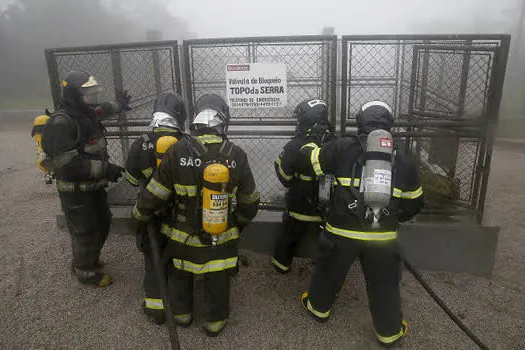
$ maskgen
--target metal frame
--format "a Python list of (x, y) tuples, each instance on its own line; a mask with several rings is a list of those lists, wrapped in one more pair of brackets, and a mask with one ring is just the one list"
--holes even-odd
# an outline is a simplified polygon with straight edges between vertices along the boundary
[[(110, 53), (112, 56), (115, 88), (120, 85), (122, 71), (120, 61), (116, 56), (121, 52), (125, 52), (131, 50), (144, 49), (148, 49), (154, 52), (155, 49), (164, 48), (168, 47), (173, 50), (173, 62), (174, 83), (173, 87), (176, 92), (181, 93), (182, 87), (180, 73), (179, 46), (177, 41), (168, 40), (166, 41), (153, 41), (119, 44), (102, 45), (71, 47), (66, 47), (46, 49), (45, 54), (48, 69), (49, 81), (54, 107), (57, 108), (60, 104), (60, 80), (58, 70), (57, 57), (83, 53)], [(160, 75), (155, 73), (155, 78), (160, 80)], [(159, 85), (157, 79), (156, 86)]]
[(189, 106), (189, 115), (193, 115), (194, 89), (194, 66), (193, 55), (191, 55), (191, 49), (195, 47), (205, 48), (221, 45), (224, 47), (232, 47), (248, 45), (252, 49), (247, 52), (249, 58), (253, 59), (256, 55), (255, 49), (257, 44), (290, 44), (299, 45), (302, 43), (324, 42), (332, 45), (330, 50), (326, 54), (329, 59), (327, 67), (330, 79), (327, 83), (329, 95), (330, 114), (335, 121), (336, 111), (336, 93), (337, 89), (336, 85), (337, 71), (337, 35), (306, 35), (304, 36), (289, 36), (255, 37), (219, 38), (185, 40), (182, 47), (183, 63), (186, 68), (184, 72), (185, 82), (185, 96)]
[[(355, 120), (349, 119), (348, 110), (351, 96), (349, 96), (352, 73), (353, 42), (365, 45), (396, 45), (395, 60), (394, 109), (403, 120), (396, 123), (396, 127), (405, 127), (407, 140), (421, 136), (438, 136), (452, 133), (457, 138), (463, 137), (476, 139), (479, 144), (475, 155), (477, 167), (475, 170), (471, 185), (472, 196), (469, 211), (479, 225), (482, 222), (493, 146), (506, 66), (510, 43), (510, 35), (488, 34), (478, 34), (474, 35), (351, 35), (342, 37), (341, 95), (340, 114), (340, 132), (345, 134), (347, 126), (356, 126)], [(485, 110), (478, 120), (462, 121), (435, 120), (430, 123), (424, 119), (415, 120), (413, 112), (416, 89), (424, 89), (425, 81), (416, 84), (416, 75), (423, 68), (424, 81), (428, 78), (425, 73), (429, 67), (429, 54), (430, 50), (456, 51), (463, 52), (458, 104), (464, 106), (460, 110), (463, 114), (469, 71), (470, 58), (473, 52), (484, 52), (493, 53), (494, 60), (488, 63), (490, 67), (490, 82), (487, 78), (485, 89), (488, 96)], [(406, 114), (400, 112), (403, 104), (402, 81), (405, 77), (406, 50), (407, 46), (413, 48), (412, 57), (408, 109)], [(418, 117), (439, 118), (438, 114), (426, 112), (418, 113)], [(435, 132), (416, 131), (416, 129), (432, 127)], [(425, 92), (419, 104), (425, 105)], [(406, 142), (407, 151), (411, 150), (410, 142)], [(453, 159), (457, 159), (457, 151)], [(380, 81), (377, 86), (382, 86)], [(422, 57), (418, 56), (421, 51)]]
[[(349, 119), (347, 113), (350, 100), (349, 91), (352, 75), (351, 57), (354, 53), (352, 43), (371, 45), (381, 44), (395, 46), (392, 56), (395, 61), (385, 80), (373, 78), (360, 82), (361, 86), (380, 86), (386, 84), (393, 89), (394, 108), (401, 119), (395, 126), (405, 129), (393, 133), (395, 137), (404, 139), (409, 149), (411, 139), (439, 137), (446, 131), (448, 135), (478, 142), (475, 156), (477, 167), (470, 187), (474, 194), (466, 211), (473, 212), (478, 224), (482, 221), (497, 120), (510, 44), (510, 35), (478, 34), (474, 35), (351, 35), (342, 37), (340, 54), (337, 36), (317, 35), (200, 39), (184, 41), (180, 50), (177, 41), (153, 41), (125, 44), (56, 48), (45, 51), (53, 103), (57, 108), (60, 103), (60, 83), (58, 60), (61, 56), (99, 53), (110, 54), (114, 86), (116, 91), (123, 87), (120, 53), (132, 50), (152, 51), (154, 63), (155, 88), (142, 99), (132, 101), (137, 109), (144, 106), (161, 90), (158, 53), (155, 49), (171, 48), (173, 53), (170, 57), (173, 88), (187, 100), (188, 115), (193, 115), (194, 83), (194, 58), (191, 52), (192, 48), (246, 46), (246, 56), (251, 61), (258, 55), (257, 44), (298, 45), (316, 42), (321, 44), (321, 58), (326, 64), (321, 75), (327, 80), (321, 82), (330, 104), (330, 115), (334, 124), (338, 126), (341, 133), (346, 132), (348, 127), (355, 127), (355, 120)], [(416, 75), (409, 72), (429, 71), (429, 50), (457, 51), (463, 53), (458, 101), (460, 107), (464, 105), (469, 74), (470, 57), (473, 53), (485, 51), (494, 55), (487, 75), (484, 98), (487, 102), (481, 118), (474, 120), (445, 120), (451, 117), (445, 113), (418, 111), (417, 115), (419, 119), (415, 120), (413, 107), (417, 89), (426, 89), (427, 82), (416, 83)], [(294, 120), (269, 120), (257, 119), (256, 127), (273, 126), (284, 127), (277, 131), (243, 128), (255, 125), (254, 120), (234, 117), (229, 134), (235, 137), (284, 137), (293, 135)], [(142, 135), (143, 131), (136, 128), (147, 127), (149, 123), (141, 120), (127, 120), (122, 114), (118, 119), (108, 121), (104, 124), (111, 129), (106, 135), (110, 138), (119, 138), (124, 156), (129, 145), (129, 137)], [(266, 203), (265, 209), (282, 209), (280, 203)], [(441, 208), (432, 212), (447, 213), (446, 209)], [(338, 58), (342, 64), (338, 72)], [(341, 87), (336, 85), (341, 77)], [(406, 63), (412, 57), (411, 66)], [(402, 108), (408, 104), (408, 110)], [(422, 94), (424, 100), (427, 93)], [(422, 51), (421, 57), (416, 56)], [(413, 49), (412, 55), (408, 49)], [(338, 108), (340, 113), (337, 119)]]

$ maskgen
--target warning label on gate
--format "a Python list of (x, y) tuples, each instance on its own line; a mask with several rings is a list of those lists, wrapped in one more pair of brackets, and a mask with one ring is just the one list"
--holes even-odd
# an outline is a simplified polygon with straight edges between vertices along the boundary
[(286, 65), (279, 63), (253, 63), (249, 64), (228, 64), (226, 68), (226, 81), (228, 105), (232, 108), (262, 108), (285, 107), (287, 103), (287, 80)]

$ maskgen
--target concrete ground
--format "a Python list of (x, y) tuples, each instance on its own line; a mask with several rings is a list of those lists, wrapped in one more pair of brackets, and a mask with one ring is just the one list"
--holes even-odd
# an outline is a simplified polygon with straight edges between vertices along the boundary
[[(136, 250), (133, 237), (112, 232), (102, 253), (108, 269), (114, 277), (114, 284), (104, 290), (79, 285), (69, 271), (70, 247), (68, 233), (57, 229), (54, 217), (60, 210), (54, 186), (45, 185), (41, 174), (34, 165), (34, 148), (29, 134), (30, 122), (0, 125), (0, 336), (0, 349), (64, 348), (160, 349), (169, 347), (166, 328), (152, 325), (140, 311), (142, 258)], [(203, 304), (197, 300), (197, 322), (188, 329), (179, 329), (180, 342), (184, 349), (376, 349), (362, 276), (358, 265), (354, 265), (335, 306), (331, 320), (324, 324), (318, 324), (306, 315), (299, 303), (299, 295), (307, 287), (313, 266), (306, 260), (296, 261), (292, 272), (286, 276), (277, 275), (269, 264), (268, 257), (246, 252), (247, 264), (233, 282), (231, 319), (228, 328), (217, 339), (207, 338), (198, 327)], [(492, 349), (522, 349), (525, 345), (525, 224), (522, 219), (525, 213), (525, 177), (520, 175), (525, 172), (525, 148), (504, 144), (495, 148), (486, 213), (486, 224), (502, 226), (494, 274), (490, 279), (458, 274), (424, 272), (427, 281), (458, 315)], [(439, 308), (411, 276), (405, 272), (402, 283), (404, 315), (409, 324), (409, 334), (401, 347), (408, 349), (476, 349), (474, 345)], [(199, 294), (203, 288), (197, 283)]]

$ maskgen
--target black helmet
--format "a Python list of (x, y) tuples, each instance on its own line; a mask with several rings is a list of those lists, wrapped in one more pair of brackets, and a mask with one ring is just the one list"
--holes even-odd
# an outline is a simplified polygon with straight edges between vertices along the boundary
[(180, 129), (183, 130), (186, 119), (186, 114), (184, 102), (181, 96), (173, 91), (170, 91), (159, 94), (154, 104), (153, 119), (150, 126), (154, 127), (158, 127), (162, 126)]
[(388, 131), (393, 127), (394, 121), (391, 107), (387, 104), (381, 101), (371, 101), (364, 104), (360, 109), (356, 115), (356, 119), (358, 131), (358, 134), (369, 134), (372, 130), (381, 129)]
[(220, 135), (225, 134), (228, 128), (230, 117), (228, 105), (225, 102), (218, 94), (204, 94), (195, 102), (195, 116), (192, 123), (192, 130), (195, 131), (205, 128), (210, 128), (216, 130)]
[(98, 99), (102, 91), (102, 90), (95, 78), (86, 72), (82, 71), (72, 71), (67, 74), (65, 79), (62, 82), (62, 103), (67, 107), (80, 108), (84, 108), (88, 106), (95, 106), (99, 104)]
[(297, 105), (292, 113), (292, 117), (297, 118), (297, 127), (296, 131), (301, 133), (305, 133), (311, 128), (317, 124), (327, 122), (328, 122), (328, 113), (327, 104), (324, 100), (317, 98), (312, 98), (304, 100)]

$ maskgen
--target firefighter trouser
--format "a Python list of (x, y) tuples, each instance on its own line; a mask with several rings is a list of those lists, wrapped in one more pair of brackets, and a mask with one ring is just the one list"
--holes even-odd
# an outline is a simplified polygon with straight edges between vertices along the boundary
[(272, 260), (273, 264), (281, 270), (287, 272), (292, 264), (296, 248), (301, 238), (310, 230), (319, 230), (319, 222), (313, 222), (301, 221), (291, 217), (287, 212), (283, 212), (283, 221), (282, 230), (277, 238)]
[[(230, 281), (232, 273), (231, 269), (222, 271), (212, 272), (203, 274), (204, 280), (204, 287), (207, 309), (205, 315), (207, 322), (213, 322), (222, 321), (228, 319), (229, 315)], [(171, 302), (172, 308), (174, 315), (185, 315), (193, 313), (193, 286), (194, 274), (174, 268), (172, 264), (169, 264), (169, 270), (168, 277)]]
[[(144, 270), (143, 287), (145, 294), (144, 302), (146, 308), (154, 312), (158, 311), (159, 315), (163, 313), (164, 307), (162, 300), (162, 295), (157, 275), (155, 268), (153, 254), (147, 231), (145, 231), (138, 234), (137, 239), (137, 245), (139, 249), (143, 254), (144, 258)], [(167, 241), (165, 237), (158, 234), (157, 239), (158, 245), (160, 249), (159, 256), (165, 272), (165, 277), (167, 270), (167, 264), (164, 258), (164, 251)]]
[(348, 271), (355, 259), (359, 258), (365, 278), (370, 310), (377, 335), (383, 337), (388, 337), (398, 334), (402, 326), (402, 317), (399, 285), (401, 274), (401, 262), (396, 250), (395, 240), (389, 241), (366, 241), (346, 238), (337, 236), (325, 231), (321, 234), (326, 235), (322, 241), (321, 254), (317, 262), (310, 286), (308, 299), (309, 303), (308, 308), (319, 317), (328, 317), (333, 303), (343, 284)]
[(107, 201), (107, 195), (105, 189), (102, 188), (95, 191), (84, 192), (80, 191), (74, 192), (59, 192), (62, 209), (65, 215), (68, 229), (71, 236), (73, 262), (73, 266), (81, 279), (84, 272), (95, 272), (97, 267), (101, 251), (109, 233), (111, 220), (111, 213)]

